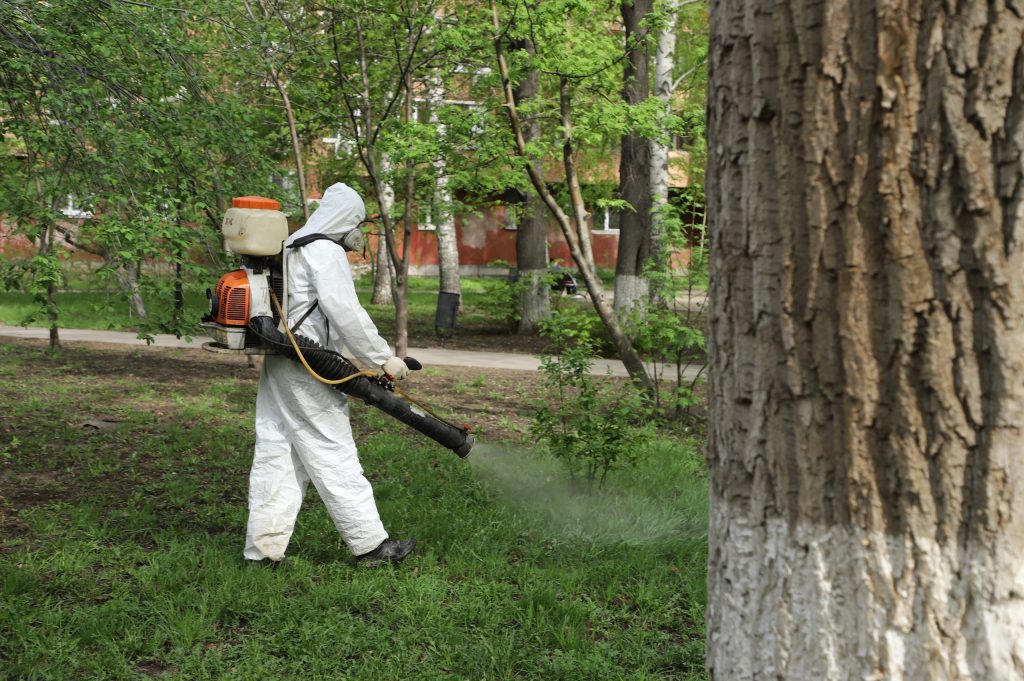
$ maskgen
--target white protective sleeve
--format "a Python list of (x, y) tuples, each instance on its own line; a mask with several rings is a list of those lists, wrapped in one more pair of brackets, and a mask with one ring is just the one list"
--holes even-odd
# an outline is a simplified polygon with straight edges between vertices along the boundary
[(385, 339), (381, 337), (369, 316), (358, 300), (346, 252), (341, 247), (322, 240), (303, 247), (315, 292), (314, 297), (319, 300), (319, 307), (330, 323), (331, 335), (341, 341), (358, 362), (368, 368), (379, 369), (392, 355), (390, 347)]

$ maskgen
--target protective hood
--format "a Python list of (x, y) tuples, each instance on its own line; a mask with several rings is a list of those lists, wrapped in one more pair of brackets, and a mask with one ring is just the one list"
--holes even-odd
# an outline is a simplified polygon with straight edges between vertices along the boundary
[(366, 213), (363, 201), (354, 189), (343, 183), (336, 183), (326, 190), (316, 210), (303, 227), (298, 230), (285, 241), (286, 247), (298, 239), (313, 234), (323, 234), (333, 239), (337, 239), (346, 233), (356, 228), (364, 220)]

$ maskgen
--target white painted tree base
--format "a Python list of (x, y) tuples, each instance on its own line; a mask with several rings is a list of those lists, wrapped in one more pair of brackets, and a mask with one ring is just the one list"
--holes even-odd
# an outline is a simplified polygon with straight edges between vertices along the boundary
[(520, 282), (529, 282), (519, 290), (519, 305), (520, 319), (518, 329), (519, 334), (532, 334), (537, 333), (541, 321), (551, 318), (550, 291), (545, 280), (549, 272), (545, 269), (539, 270), (519, 270)]
[(716, 680), (772, 679), (912, 681), (964, 680), (989, 681), (1024, 679), (1024, 556), (999, 570), (985, 547), (963, 551), (957, 546), (942, 546), (931, 539), (889, 536), (850, 528), (801, 525), (793, 531), (781, 518), (753, 523), (720, 501), (712, 503), (712, 535), (726, 539), (712, 550), (709, 590), (719, 593), (708, 612), (709, 650), (708, 666)]
[(615, 278), (614, 297), (614, 310), (621, 317), (638, 305), (645, 308), (649, 293), (648, 281), (643, 277), (636, 275), (623, 275), (617, 274)]

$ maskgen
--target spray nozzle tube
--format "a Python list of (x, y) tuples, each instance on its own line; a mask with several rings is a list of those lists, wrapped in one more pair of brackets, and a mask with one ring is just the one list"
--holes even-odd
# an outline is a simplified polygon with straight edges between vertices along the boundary
[[(358, 398), (417, 430), (463, 458), (469, 454), (474, 444), (474, 437), (468, 432), (468, 428), (459, 428), (438, 419), (396, 395), (366, 375), (340, 354), (321, 347), (315, 341), (294, 333), (293, 338), (307, 364), (321, 376), (332, 382), (335, 389)], [(248, 324), (248, 329), (263, 341), (294, 361), (301, 361), (299, 353), (288, 338), (278, 330), (271, 317), (262, 316), (252, 318)]]

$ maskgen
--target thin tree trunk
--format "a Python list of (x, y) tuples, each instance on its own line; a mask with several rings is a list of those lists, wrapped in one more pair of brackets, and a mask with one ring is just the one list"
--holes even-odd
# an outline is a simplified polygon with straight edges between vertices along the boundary
[(284, 84), (273, 67), (271, 67), (271, 74), (282, 100), (285, 109), (291, 140), (293, 155), (296, 163), (298, 187), (304, 218), (308, 220), (310, 215), (307, 197), (306, 182), (302, 157), (301, 145), (299, 140), (296, 121), (289, 97)]
[[(458, 239), (452, 207), (451, 193), (448, 185), (449, 181), (446, 160), (441, 156), (434, 164), (434, 170), (437, 178), (431, 212), (437, 241), (439, 266), (439, 291), (461, 294), (461, 285), (459, 267)], [(446, 133), (446, 127), (438, 121), (437, 110), (443, 98), (443, 91), (440, 83), (434, 80), (430, 89), (431, 110), (430, 115), (431, 123), (436, 126), (438, 136), (444, 140)]]
[[(669, 178), (669, 140), (654, 136), (650, 141), (650, 155), (649, 178), (652, 203), (651, 210), (651, 259), (660, 266), (667, 266), (669, 254), (663, 252), (664, 226), (670, 210), (668, 200)], [(671, 114), (672, 105), (673, 77), (676, 43), (676, 25), (678, 20), (679, 0), (664, 0), (665, 25), (659, 33), (655, 61), (654, 93), (659, 101), (659, 114), (663, 121)], [(660, 292), (651, 290), (652, 300), (660, 297)]]
[[(59, 317), (56, 296), (57, 289), (56, 282), (50, 280), (47, 285), (46, 300), (47, 317), (50, 324), (49, 329), (49, 346), (51, 350), (59, 350), (61, 346), (60, 342), (58, 321)], [(51, 223), (47, 222), (41, 242), (40, 254), (45, 257), (53, 251), (55, 229)]]
[[(277, 68), (273, 63), (269, 51), (265, 51), (263, 55), (264, 64), (271, 79), (280, 96), (285, 110), (294, 160), (296, 164), (297, 181), (304, 219), (308, 220), (310, 216), (307, 196), (305, 176), (300, 143), (297, 130), (297, 125), (290, 98), (287, 92), (286, 85)], [(270, 12), (263, 0), (258, 0), (265, 22), (270, 20)], [(247, 0), (243, 0), (245, 6), (251, 20), (257, 21)]]
[[(415, 195), (415, 165), (411, 160), (406, 162), (405, 193), (404, 199), (403, 224), (402, 255), (396, 266), (396, 327), (395, 354), (402, 357), (408, 354), (408, 272), (411, 249), (411, 238), (415, 217), (414, 213)], [(412, 88), (411, 79), (408, 74), (405, 86), (404, 122), (408, 124), (412, 118)]]
[(597, 275), (590, 246), (590, 237), (586, 222), (587, 214), (584, 208), (575, 165), (571, 117), (571, 100), (567, 78), (560, 79), (560, 110), (563, 139), (563, 161), (573, 206), (573, 219), (569, 218), (544, 183), (536, 163), (528, 159), (524, 137), (513, 95), (508, 64), (505, 58), (499, 14), (495, 0), (490, 0), (497, 62), (503, 85), (503, 97), (518, 155), (527, 160), (526, 169), (532, 184), (558, 222), (590, 295), (594, 308), (612, 339), (632, 380), (653, 394), (654, 386), (643, 362), (619, 323), (612, 307), (605, 298), (603, 288)]
[(711, 481), (707, 622), (709, 671), (714, 679), (897, 679), (994, 681), (1024, 678), (1024, 308), (1024, 24), (1020, 6), (895, 2), (800, 3), (732, 0), (712, 3), (708, 174), (711, 251), (709, 468)]
[[(619, 196), (632, 207), (621, 213), (616, 269), (614, 305), (615, 311), (621, 315), (638, 306), (645, 307), (648, 295), (648, 284), (643, 270), (650, 256), (651, 200), (649, 179), (650, 157), (649, 141), (640, 134), (631, 133), (622, 136), (619, 178)], [(641, 105), (649, 96), (649, 51), (641, 29), (642, 21), (652, 12), (653, 0), (625, 0), (620, 7), (623, 20), (625, 40), (628, 51), (624, 69), (623, 101), (630, 106)]]
[[(415, 202), (415, 163), (411, 160), (407, 160), (405, 170), (405, 186), (402, 249), (400, 257), (392, 239), (389, 251), (395, 266), (396, 311), (395, 315), (396, 325), (395, 353), (402, 358), (408, 354), (408, 278), (409, 262), (412, 248), (411, 239), (415, 218), (414, 208)], [(413, 119), (413, 85), (411, 65), (404, 70), (403, 85), (404, 90), (403, 121), (407, 126)], [(415, 50), (416, 35), (410, 30), (407, 35), (407, 56), (410, 61)], [(412, 0), (410, 8), (410, 16), (418, 16), (418, 0)]]
[[(358, 63), (360, 78), (360, 105), (357, 111), (346, 99), (357, 138), (361, 123), (364, 132), (363, 141), (359, 148), (360, 157), (369, 177), (379, 209), (379, 228), (381, 233), (378, 239), (377, 265), (371, 302), (378, 304), (394, 303), (397, 297), (396, 274), (394, 267), (398, 259), (394, 243), (393, 224), (391, 214), (394, 202), (393, 188), (381, 178), (381, 169), (378, 164), (374, 133), (376, 126), (372, 104), (365, 42), (360, 18), (357, 14), (354, 18), (359, 58)], [(385, 170), (390, 167), (386, 156), (381, 163)]]
[[(56, 302), (56, 283), (51, 277), (47, 284), (45, 303), (49, 324), (49, 348), (55, 351), (60, 349), (59, 326), (58, 328), (59, 312)], [(40, 232), (39, 255), (44, 262), (54, 248), (54, 241), (56, 228), (51, 218), (48, 216), (43, 219)], [(35, 180), (35, 187), (38, 200), (42, 206), (47, 203), (42, 181), (37, 174)], [(28, 167), (34, 167), (35, 159), (32, 148), (28, 148)], [(50, 207), (51, 211), (55, 211), (57, 207), (55, 198)]]

